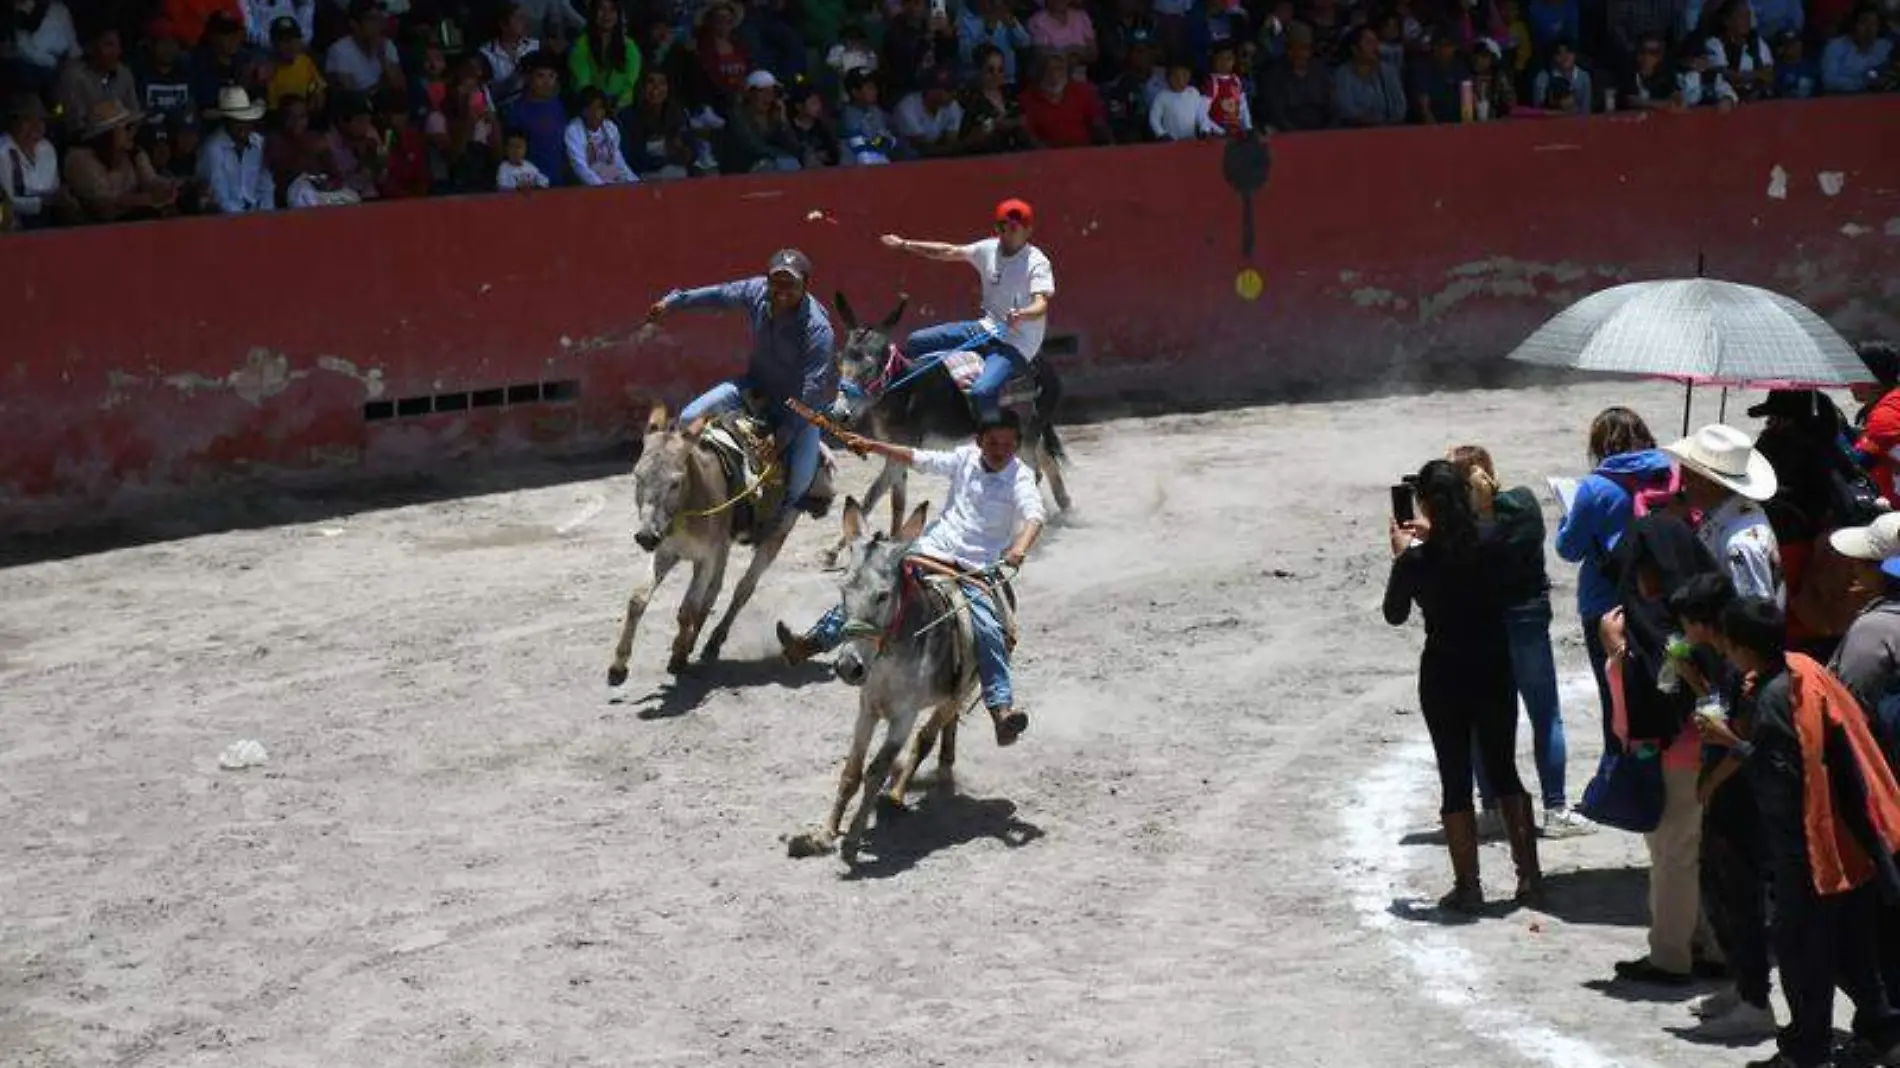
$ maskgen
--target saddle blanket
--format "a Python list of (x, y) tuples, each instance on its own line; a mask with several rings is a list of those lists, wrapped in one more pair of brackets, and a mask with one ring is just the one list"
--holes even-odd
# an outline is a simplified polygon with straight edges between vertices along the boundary
[[(968, 394), (983, 371), (986, 361), (984, 355), (968, 350), (956, 350), (944, 356), (944, 366), (961, 392)], [(1032, 406), (1039, 392), (1033, 373), (1017, 371), (1007, 380), (998, 402), (1004, 407)]]

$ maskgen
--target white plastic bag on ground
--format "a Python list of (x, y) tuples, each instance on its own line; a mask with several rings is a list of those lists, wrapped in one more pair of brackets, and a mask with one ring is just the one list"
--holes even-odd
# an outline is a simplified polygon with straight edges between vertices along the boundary
[(233, 743), (220, 754), (218, 761), (220, 767), (227, 770), (237, 770), (264, 765), (269, 757), (261, 743), (253, 739), (245, 739)]

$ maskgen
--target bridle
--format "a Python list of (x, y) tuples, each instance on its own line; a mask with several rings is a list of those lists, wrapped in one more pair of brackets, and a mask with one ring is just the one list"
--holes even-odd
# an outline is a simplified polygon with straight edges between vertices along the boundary
[(854, 400), (868, 400), (873, 406), (887, 394), (893, 381), (912, 367), (912, 363), (894, 342), (887, 342), (887, 351), (880, 370), (869, 382), (861, 385), (847, 377), (840, 376), (839, 389), (845, 396)]

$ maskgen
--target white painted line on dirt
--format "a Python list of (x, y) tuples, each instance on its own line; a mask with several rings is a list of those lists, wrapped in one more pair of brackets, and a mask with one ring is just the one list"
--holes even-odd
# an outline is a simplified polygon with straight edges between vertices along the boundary
[(606, 501), (604, 494), (599, 491), (592, 491), (589, 500), (572, 516), (555, 527), (556, 534), (566, 536), (596, 518), (604, 509)]
[[(1654, 1068), (1648, 1062), (1605, 1052), (1589, 1042), (1562, 1033), (1509, 1003), (1508, 992), (1488, 982), (1481, 961), (1458, 942), (1452, 930), (1399, 923), (1391, 910), (1392, 901), (1408, 883), (1407, 867), (1397, 845), (1419, 808), (1418, 798), (1435, 793), (1435, 774), (1430, 742), (1422, 738), (1392, 746), (1360, 781), (1352, 803), (1341, 810), (1345, 846), (1355, 882), (1347, 888), (1362, 925), (1381, 934), (1396, 955), (1406, 960), (1420, 981), (1419, 990), (1428, 998), (1457, 1013), (1465, 1028), (1477, 1036), (1508, 1047), (1530, 1061), (1560, 1068)], [(1564, 681), (1563, 693), (1594, 693), (1594, 682), (1588, 676)]]

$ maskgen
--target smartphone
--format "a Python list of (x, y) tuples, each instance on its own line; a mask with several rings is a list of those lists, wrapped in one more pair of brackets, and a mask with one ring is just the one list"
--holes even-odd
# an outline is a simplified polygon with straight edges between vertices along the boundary
[(1396, 521), (1402, 524), (1413, 522), (1415, 518), (1413, 487), (1408, 483), (1400, 483), (1390, 487), (1392, 514)]

